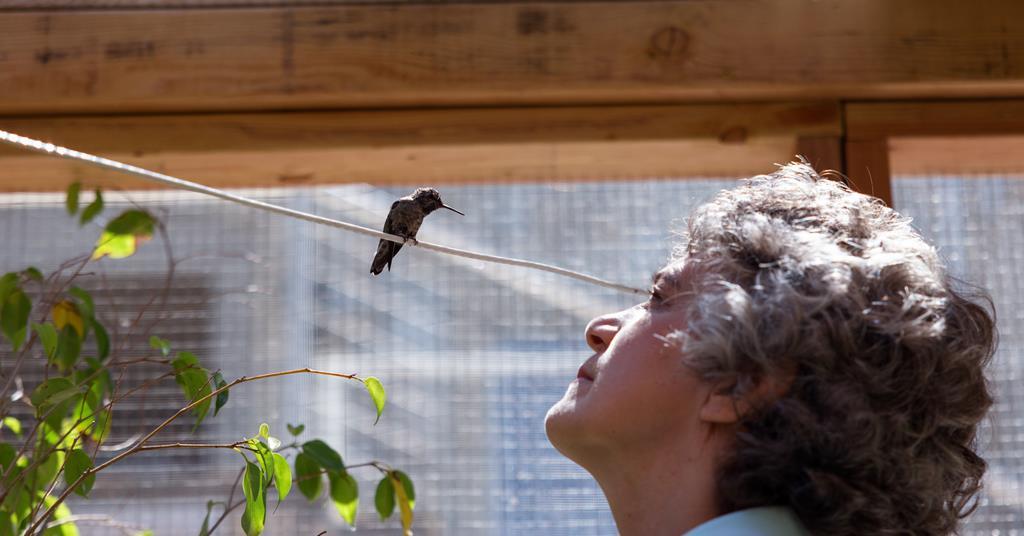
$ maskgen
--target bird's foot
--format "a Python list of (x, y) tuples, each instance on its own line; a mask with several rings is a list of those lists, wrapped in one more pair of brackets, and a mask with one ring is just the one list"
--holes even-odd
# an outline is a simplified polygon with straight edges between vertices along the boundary
[(417, 239), (413, 237), (406, 237), (404, 242), (403, 243), (403, 244), (411, 242), (414, 245), (419, 245), (419, 243)]

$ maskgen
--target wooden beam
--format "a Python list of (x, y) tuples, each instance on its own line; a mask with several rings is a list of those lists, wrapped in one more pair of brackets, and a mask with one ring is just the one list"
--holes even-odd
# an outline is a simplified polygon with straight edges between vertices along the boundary
[[(709, 176), (737, 177), (770, 171), (773, 163), (793, 160), (799, 137), (838, 136), (840, 132), (838, 103), (812, 104), (712, 105), (336, 112), (303, 112), (97, 117), (0, 118), (5, 130), (221, 187), (291, 186), (356, 182), (394, 183), (574, 180)], [(127, 177), (11, 147), (0, 147), (0, 191), (58, 191), (76, 179), (110, 188), (136, 189), (155, 186)]]
[(1007, 175), (1018, 177), (1024, 176), (1024, 134), (1013, 135), (957, 137), (953, 136), (899, 137), (889, 139), (891, 168), (893, 176), (924, 176), (947, 175), (960, 176), (983, 175)]
[(1024, 99), (987, 99), (983, 100), (953, 100), (902, 102), (875, 102), (848, 103), (845, 108), (847, 137), (853, 139), (871, 139), (879, 137), (976, 136), (1011, 135), (1024, 134)]
[(959, 0), (823, 0), (814, 2), (738, 0), (726, 2), (675, 0), (671, 1), (378, 4), (232, 9), (160, 9), (6, 12), (0, 16), (0, 114), (37, 114), (383, 107), (778, 100), (1024, 95), (1024, 3), (1014, 0), (993, 0), (981, 4)]

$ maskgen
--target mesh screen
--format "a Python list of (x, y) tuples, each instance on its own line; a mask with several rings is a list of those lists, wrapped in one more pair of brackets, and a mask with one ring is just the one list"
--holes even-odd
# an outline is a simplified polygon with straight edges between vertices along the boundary
[[(586, 473), (556, 453), (543, 434), (543, 417), (588, 354), (581, 330), (592, 316), (632, 304), (633, 298), (556, 276), (403, 248), (390, 271), (374, 279), (367, 272), (377, 241), (184, 193), (110, 193), (106, 218), (133, 202), (155, 210), (166, 221), (177, 265), (168, 305), (152, 308), (142, 318), (179, 349), (195, 350), (209, 369), (221, 368), (228, 377), (306, 366), (380, 376), (388, 390), (389, 405), (378, 426), (366, 393), (355, 382), (299, 376), (234, 388), (229, 405), (192, 436), (187, 425), (166, 432), (159, 440), (234, 441), (268, 421), (275, 435), (286, 436), (285, 423), (305, 422), (308, 437), (321, 437), (340, 450), (349, 464), (378, 459), (405, 469), (417, 483), (417, 534), (615, 534), (614, 524), (600, 491)], [(451, 186), (441, 188), (445, 202), (467, 213), (465, 218), (443, 210), (430, 216), (419, 234), (421, 239), (462, 248), (553, 263), (641, 287), (669, 255), (671, 229), (699, 203), (736, 182), (728, 178), (591, 183)], [(1001, 346), (992, 373), (999, 398), (985, 433), (985, 453), (992, 466), (983, 504), (965, 528), (972, 535), (1022, 526), (1019, 415), (1024, 294), (1017, 279), (1024, 243), (1024, 183), (1013, 177), (907, 177), (895, 181), (895, 202), (942, 251), (955, 273), (991, 289), (1000, 315)], [(169, 450), (141, 454), (101, 475), (90, 500), (71, 503), (75, 514), (107, 514), (129, 525), (155, 529), (157, 534), (197, 534), (208, 500), (225, 500), (240, 465), (236, 453)], [(45, 270), (89, 248), (103, 221), (79, 229), (64, 213), (61, 195), (18, 194), (0, 197), (0, 227), (6, 247), (0, 270), (36, 265)], [(131, 259), (97, 262), (79, 284), (94, 292), (108, 324), (127, 331), (140, 310), (163, 285), (168, 266), (164, 250), (156, 240)], [(412, 189), (354, 185), (328, 188), (248, 191), (241, 193), (303, 210), (379, 228), (392, 201)], [(309, 506), (297, 493), (268, 518), (268, 534), (333, 534), (344, 527), (337, 513), (321, 501)], [(110, 442), (128, 441), (145, 425), (152, 426), (177, 408), (177, 387), (169, 380), (143, 402), (126, 408)], [(357, 524), (361, 533), (396, 533), (397, 521), (380, 524), (371, 504), (376, 470), (354, 470), (363, 496)], [(241, 534), (236, 512), (217, 533)], [(111, 534), (111, 527), (82, 525), (83, 534)]]
[(989, 374), (996, 397), (996, 403), (980, 435), (983, 455), (989, 465), (980, 506), (966, 525), (964, 533), (973, 535), (1024, 534), (1024, 418), (1024, 337), (1024, 285), (1021, 280), (1024, 263), (1024, 176), (911, 176), (894, 178), (894, 207), (914, 220), (915, 226), (938, 247), (954, 275), (985, 288), (991, 293), (996, 308), (999, 347)]
[[(403, 248), (390, 271), (375, 278), (368, 274), (376, 240), (187, 194), (161, 192), (128, 194), (130, 201), (154, 210), (166, 221), (177, 266), (169, 305), (143, 316), (178, 349), (194, 349), (209, 369), (221, 368), (228, 377), (306, 366), (380, 376), (388, 390), (388, 408), (377, 426), (368, 396), (358, 384), (324, 378), (294, 377), (236, 387), (226, 409), (192, 436), (187, 425), (158, 437), (162, 441), (232, 441), (255, 432), (261, 421), (270, 423), (275, 435), (286, 436), (285, 423), (305, 422), (309, 436), (321, 437), (340, 450), (348, 464), (378, 459), (406, 470), (417, 483), (416, 534), (614, 534), (614, 524), (599, 490), (586, 473), (557, 454), (544, 437), (543, 415), (562, 394), (589, 351), (582, 336), (583, 326), (595, 315), (631, 305), (635, 298), (553, 275)], [(468, 213), (465, 218), (444, 210), (431, 215), (419, 233), (421, 239), (462, 248), (553, 263), (643, 288), (668, 256), (672, 223), (734, 180), (719, 179), (442, 187), (445, 202)], [(89, 500), (72, 503), (75, 514), (107, 514), (127, 524), (155, 529), (158, 534), (197, 534), (208, 500), (224, 500), (241, 464), (234, 452), (166, 450), (140, 454), (100, 476)], [(14, 270), (30, 264), (46, 269), (90, 248), (104, 222), (81, 229), (65, 215), (61, 195), (5, 195), (0, 222), (7, 249), (0, 270)], [(124, 331), (163, 283), (168, 268), (163, 247), (155, 240), (130, 259), (98, 261), (79, 284), (97, 294), (97, 308)], [(380, 228), (392, 201), (413, 189), (355, 186), (243, 192), (287, 206)], [(297, 493), (268, 518), (268, 534), (314, 534), (343, 528), (339, 515), (321, 501), (310, 507)], [(118, 417), (132, 422), (115, 430), (110, 443), (130, 440), (143, 423), (153, 426), (177, 408), (177, 387), (170, 379), (141, 406), (129, 408)], [(396, 533), (397, 519), (381, 524), (372, 508), (372, 493), (379, 476), (374, 469), (353, 470), (364, 495), (357, 524), (361, 533)], [(217, 533), (240, 534), (237, 512)], [(110, 192), (106, 217), (127, 205)], [(85, 534), (110, 534), (111, 527), (83, 527)]]

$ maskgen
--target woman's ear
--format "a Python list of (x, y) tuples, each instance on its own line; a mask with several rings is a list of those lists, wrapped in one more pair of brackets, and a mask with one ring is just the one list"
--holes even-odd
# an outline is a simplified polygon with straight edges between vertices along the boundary
[(790, 388), (795, 378), (795, 373), (789, 372), (777, 372), (773, 375), (764, 375), (753, 388), (740, 395), (734, 393), (734, 383), (722, 382), (710, 388), (699, 411), (699, 418), (705, 422), (719, 424), (731, 424), (736, 422), (753, 408), (770, 403), (782, 397)]

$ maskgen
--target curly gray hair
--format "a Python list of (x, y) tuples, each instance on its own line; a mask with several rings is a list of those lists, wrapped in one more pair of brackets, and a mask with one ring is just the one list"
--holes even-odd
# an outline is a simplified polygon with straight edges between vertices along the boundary
[(745, 415), (739, 424), (734, 448), (720, 460), (718, 494), (723, 512), (769, 504), (789, 505), (813, 532), (828, 535), (948, 534), (956, 530), (959, 520), (974, 510), (986, 463), (975, 453), (976, 429), (992, 402), (984, 370), (995, 350), (995, 326), (990, 301), (982, 292), (970, 298), (958, 291), (935, 251), (912, 227), (910, 221), (872, 197), (852, 192), (840, 182), (823, 178), (804, 162), (784, 166), (773, 174), (754, 177), (738, 188), (725, 191), (695, 212), (669, 267), (688, 274), (681, 307), (687, 327), (667, 338), (681, 347), (687, 363), (706, 381), (727, 386), (739, 398), (765, 377), (784, 373), (793, 380), (786, 394)]

